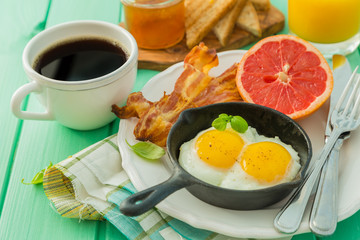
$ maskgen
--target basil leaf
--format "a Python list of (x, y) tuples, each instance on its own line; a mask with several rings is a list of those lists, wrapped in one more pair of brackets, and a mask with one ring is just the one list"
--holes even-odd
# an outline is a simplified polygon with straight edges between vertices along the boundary
[(227, 121), (221, 118), (217, 118), (212, 122), (212, 126), (216, 129), (220, 131), (224, 131), (226, 129)]
[(233, 116), (230, 122), (232, 128), (236, 131), (240, 133), (245, 133), (248, 128), (248, 122), (247, 124), (246, 120), (239, 116)]
[(231, 127), (236, 131), (240, 133), (245, 133), (248, 128), (248, 124), (247, 124), (246, 120), (239, 116), (234, 116), (223, 113), (224, 114), (220, 114), (218, 118), (217, 118), (212, 122), (212, 126), (216, 129), (220, 131), (224, 131), (226, 128), (227, 127), (227, 123), (230, 123)]
[(29, 183), (24, 182), (24, 179), (21, 180), (21, 184), (22, 183), (26, 185), (37, 184), (43, 183), (43, 179), (44, 175), (47, 170), (48, 169), (52, 166), (53, 166), (51, 162), (50, 162), (49, 166), (44, 169), (40, 170), (33, 178)]
[(230, 116), (227, 114), (223, 114), (225, 113), (221, 114), (220, 114), (218, 118), (225, 120), (227, 122), (231, 120), (232, 116), (230, 114)]
[(151, 160), (155, 160), (160, 158), (165, 154), (165, 150), (157, 145), (153, 143), (149, 142), (139, 142), (133, 145), (131, 145), (126, 141), (126, 142), (131, 149), (138, 155), (141, 157)]

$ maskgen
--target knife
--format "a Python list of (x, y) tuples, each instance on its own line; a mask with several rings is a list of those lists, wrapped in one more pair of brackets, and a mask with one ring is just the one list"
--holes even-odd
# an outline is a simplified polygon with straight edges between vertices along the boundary
[[(338, 169), (339, 151), (345, 138), (349, 137), (349, 133), (345, 133), (338, 139), (327, 160), (323, 168), (319, 179), (318, 188), (315, 194), (315, 197), (310, 216), (310, 228), (313, 233), (320, 236), (328, 236), (333, 234), (336, 228), (338, 219)], [(333, 91), (330, 98), (330, 104), (329, 113), (331, 113), (337, 102), (347, 82), (350, 78), (352, 73), (350, 65), (346, 58), (341, 55), (333, 55), (333, 70), (334, 84)], [(329, 137), (332, 130), (329, 120), (331, 119), (329, 114), (325, 132), (325, 141)]]

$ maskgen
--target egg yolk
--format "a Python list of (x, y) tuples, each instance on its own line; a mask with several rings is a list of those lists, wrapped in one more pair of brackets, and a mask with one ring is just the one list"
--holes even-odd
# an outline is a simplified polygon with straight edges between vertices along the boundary
[(244, 141), (237, 133), (228, 131), (211, 130), (206, 132), (199, 137), (196, 142), (196, 150), (198, 155), (201, 160), (207, 163), (212, 166), (222, 168), (230, 168), (234, 164), (238, 157), (244, 145)]
[(290, 153), (282, 146), (276, 143), (272, 142), (259, 142), (252, 144), (248, 145), (241, 156), (240, 164), (245, 172), (255, 178), (260, 182), (278, 182), (283, 178), (287, 171), (291, 158)]

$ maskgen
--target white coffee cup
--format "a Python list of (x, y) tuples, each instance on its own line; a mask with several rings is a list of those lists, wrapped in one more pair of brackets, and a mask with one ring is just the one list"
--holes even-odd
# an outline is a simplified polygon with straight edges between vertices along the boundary
[[(137, 72), (137, 66), (138, 48), (135, 40), (129, 32), (117, 25), (105, 22), (97, 21), (73, 21), (54, 26), (43, 31), (29, 41), (24, 50), (22, 59), (24, 69), (30, 82), (22, 86), (13, 94), (11, 102), (11, 108), (14, 115), (21, 119), (44, 120), (56, 120), (63, 125), (78, 130), (87, 130), (99, 128), (113, 121), (117, 117), (111, 111), (111, 105), (116, 104), (120, 105), (124, 104), (134, 85)], [(85, 37), (99, 37), (116, 41), (128, 55), (127, 61), (117, 69), (110, 73), (103, 76), (87, 80), (79, 81), (62, 81), (49, 78), (42, 75), (35, 71), (33, 67), (34, 62), (39, 54), (54, 44), (73, 38)], [(35, 93), (46, 110), (40, 113), (21, 110), (21, 104), (24, 98), (31, 93)]]

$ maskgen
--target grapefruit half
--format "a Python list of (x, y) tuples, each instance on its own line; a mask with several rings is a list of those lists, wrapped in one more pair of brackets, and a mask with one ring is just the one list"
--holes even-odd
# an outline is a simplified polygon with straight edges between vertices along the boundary
[(295, 36), (287, 35), (277, 35), (265, 38), (257, 43), (244, 55), (239, 64), (236, 79), (237, 88), (244, 101), (266, 106), (277, 110), (285, 114), (294, 119), (304, 118), (319, 108), (329, 97), (332, 91), (333, 85), (333, 78), (331, 69), (324, 57), (315, 47), (306, 41)]

